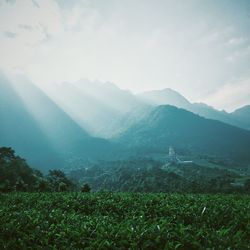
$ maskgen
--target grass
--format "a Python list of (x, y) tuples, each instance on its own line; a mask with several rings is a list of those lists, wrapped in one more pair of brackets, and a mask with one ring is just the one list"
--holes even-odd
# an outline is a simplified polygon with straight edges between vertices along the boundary
[(13, 193), (0, 195), (0, 243), (1, 249), (151, 249), (250, 249), (250, 196), (242, 195), (196, 195), (166, 194), (121, 193), (99, 192), (90, 194), (76, 193)]

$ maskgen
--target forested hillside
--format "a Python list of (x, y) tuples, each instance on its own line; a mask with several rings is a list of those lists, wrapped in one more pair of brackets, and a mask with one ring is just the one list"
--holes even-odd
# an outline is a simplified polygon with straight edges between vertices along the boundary
[(132, 126), (126, 131), (114, 140), (121, 143), (129, 148), (137, 148), (141, 150), (145, 149), (145, 152), (166, 150), (168, 147), (173, 146), (180, 150), (184, 150), (192, 154), (209, 154), (214, 156), (228, 158), (243, 163), (249, 163), (250, 159), (250, 132), (218, 121), (204, 118), (182, 109), (167, 105), (163, 105), (149, 110), (147, 115), (141, 120)]

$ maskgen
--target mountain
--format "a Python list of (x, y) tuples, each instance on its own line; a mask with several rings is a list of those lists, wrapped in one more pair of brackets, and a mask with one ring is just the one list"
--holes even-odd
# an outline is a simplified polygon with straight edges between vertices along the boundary
[(45, 94), (37, 87), (26, 79), (18, 79), (18, 81), (10, 81), (2, 74), (0, 78), (0, 115), (1, 119), (0, 128), (0, 146), (9, 146), (14, 148), (17, 152), (27, 159), (30, 164), (41, 169), (56, 168), (62, 168), (76, 163), (76, 161), (91, 159), (103, 158), (107, 157), (111, 152), (115, 152), (115, 148), (106, 140), (92, 137), (76, 123)]
[(166, 105), (166, 104), (174, 106), (181, 108), (188, 109), (191, 107), (191, 103), (183, 96), (176, 91), (169, 88), (165, 88), (167, 89), (160, 90), (156, 90), (144, 92), (137, 95), (139, 97), (138, 98), (147, 103), (158, 106), (159, 105)]
[(235, 111), (229, 114), (235, 119), (239, 121), (241, 121), (245, 123), (246, 128), (250, 130), (250, 105), (247, 105), (245, 106), (235, 110)]
[(219, 111), (210, 106), (203, 103), (193, 103), (189, 102), (186, 98), (177, 92), (171, 89), (167, 88), (168, 89), (149, 91), (138, 94), (138, 98), (148, 104), (156, 106), (161, 105), (172, 105), (181, 108), (185, 109), (206, 118), (217, 120), (242, 128), (250, 130), (250, 120), (243, 116), (231, 113), (228, 113), (224, 111)]
[(48, 137), (44, 133), (41, 128), (39, 124), (29, 112), (26, 108), (22, 100), (13, 88), (12, 84), (9, 81), (3, 74), (0, 74), (0, 142), (0, 146), (4, 146), (13, 147), (17, 152), (19, 154), (28, 159), (30, 163), (36, 167), (40, 166), (45, 168), (49, 165), (54, 166), (59, 166), (62, 164), (62, 160), (58, 154), (54, 149)]
[(108, 139), (116, 136), (127, 129), (134, 124), (143, 116), (145, 112), (151, 106), (166, 105), (171, 105), (182, 108), (207, 118), (217, 120), (246, 129), (250, 129), (250, 123), (245, 121), (241, 116), (239, 117), (224, 111), (219, 111), (203, 103), (191, 103), (183, 96), (176, 91), (168, 88), (161, 90), (157, 90), (149, 91), (136, 95), (126, 90), (122, 90), (112, 83), (108, 82), (90, 81), (86, 79), (73, 83), (69, 83), (65, 82), (57, 85), (53, 84), (46, 87), (45, 91), (55, 103), (77, 123), (83, 129), (93, 136), (100, 137)]
[(137, 98), (130, 92), (119, 88), (115, 85), (109, 82), (103, 83), (96, 81), (90, 81), (83, 79), (74, 83), (65, 83), (49, 86), (45, 89), (46, 93), (75, 121), (84, 129), (88, 131), (91, 135), (108, 138), (119, 132), (122, 125), (123, 118), (127, 116), (132, 110), (137, 109), (141, 106), (143, 106)]
[(168, 105), (163, 105), (151, 109), (144, 118), (132, 126), (114, 140), (125, 145), (130, 148), (144, 149), (144, 152), (154, 152), (167, 151), (169, 146), (171, 146), (190, 153), (191, 154), (201, 154), (212, 155), (218, 157), (223, 157), (243, 162), (250, 162), (250, 132), (218, 121), (204, 118), (191, 112)]
[[(137, 96), (127, 91), (120, 89), (111, 83), (92, 82), (84, 80), (71, 84), (67, 83), (47, 87), (42, 90), (22, 76), (8, 78), (0, 72), (0, 146), (7, 146), (12, 147), (21, 155), (26, 158), (31, 166), (45, 170), (53, 168), (58, 168), (69, 170), (72, 166), (76, 168), (86, 162), (94, 162), (98, 160), (115, 160), (134, 156), (138, 151), (142, 157), (160, 150), (166, 151), (170, 145), (195, 154), (209, 154), (238, 159), (245, 161), (249, 161), (249, 132), (218, 121), (206, 119), (195, 114), (203, 112), (207, 117), (212, 114), (219, 120), (223, 115), (227, 118), (232, 117), (237, 122), (248, 118), (248, 107), (241, 109), (230, 114), (217, 111), (203, 104), (192, 104), (177, 92), (170, 89), (161, 90)], [(174, 105), (184, 107), (181, 109), (169, 105), (156, 106), (169, 101)], [(192, 113), (183, 109), (189, 109), (195, 113)]]

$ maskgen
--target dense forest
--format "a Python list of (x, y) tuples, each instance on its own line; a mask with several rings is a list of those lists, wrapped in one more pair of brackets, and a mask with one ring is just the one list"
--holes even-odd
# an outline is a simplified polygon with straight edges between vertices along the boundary
[(193, 163), (182, 165), (172, 163), (172, 164), (165, 167), (160, 161), (148, 160), (112, 161), (114, 162), (102, 162), (98, 164), (90, 164), (84, 168), (70, 172), (69, 175), (76, 183), (89, 183), (92, 188), (96, 191), (104, 189), (105, 190), (125, 192), (169, 192), (192, 193), (223, 193), (246, 192), (250, 191), (249, 186), (250, 180), (246, 179), (243, 185), (237, 185), (236, 181), (240, 176), (236, 173), (227, 169), (223, 169), (200, 166)]
[(31, 168), (24, 159), (16, 155), (12, 148), (2, 147), (0, 150), (0, 192), (22, 191), (37, 192), (80, 191), (89, 191), (90, 187), (94, 191), (104, 190), (126, 192), (169, 192), (192, 193), (219, 193), (250, 192), (250, 179), (246, 179), (242, 185), (235, 185), (235, 180), (241, 176), (231, 170), (200, 166), (194, 163), (182, 165), (172, 163), (166, 167), (159, 161), (147, 159), (141, 160), (117, 161), (108, 162), (104, 161), (98, 163), (86, 164), (83, 168), (72, 171), (66, 174), (62, 171), (57, 169), (51, 170), (45, 175), (38, 170)]

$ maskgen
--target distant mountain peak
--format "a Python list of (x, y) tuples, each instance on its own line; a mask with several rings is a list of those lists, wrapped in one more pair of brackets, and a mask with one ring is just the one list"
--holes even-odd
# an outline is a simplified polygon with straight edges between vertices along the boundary
[(156, 90), (148, 91), (138, 94), (138, 97), (144, 101), (144, 102), (155, 105), (172, 105), (178, 107), (185, 108), (187, 109), (191, 104), (187, 99), (178, 92), (170, 88), (165, 88), (161, 90)]
[(239, 119), (241, 121), (245, 122), (248, 126), (249, 130), (250, 128), (250, 105), (246, 105), (242, 107), (237, 109), (233, 112), (230, 114), (237, 119)]
[(179, 95), (181, 95), (179, 92), (171, 88), (167, 88), (169, 87), (163, 89), (161, 90), (157, 90), (160, 91), (171, 92), (175, 93)]
[(250, 105), (246, 105), (244, 106), (239, 108), (234, 111), (233, 113), (244, 112), (250, 112)]

